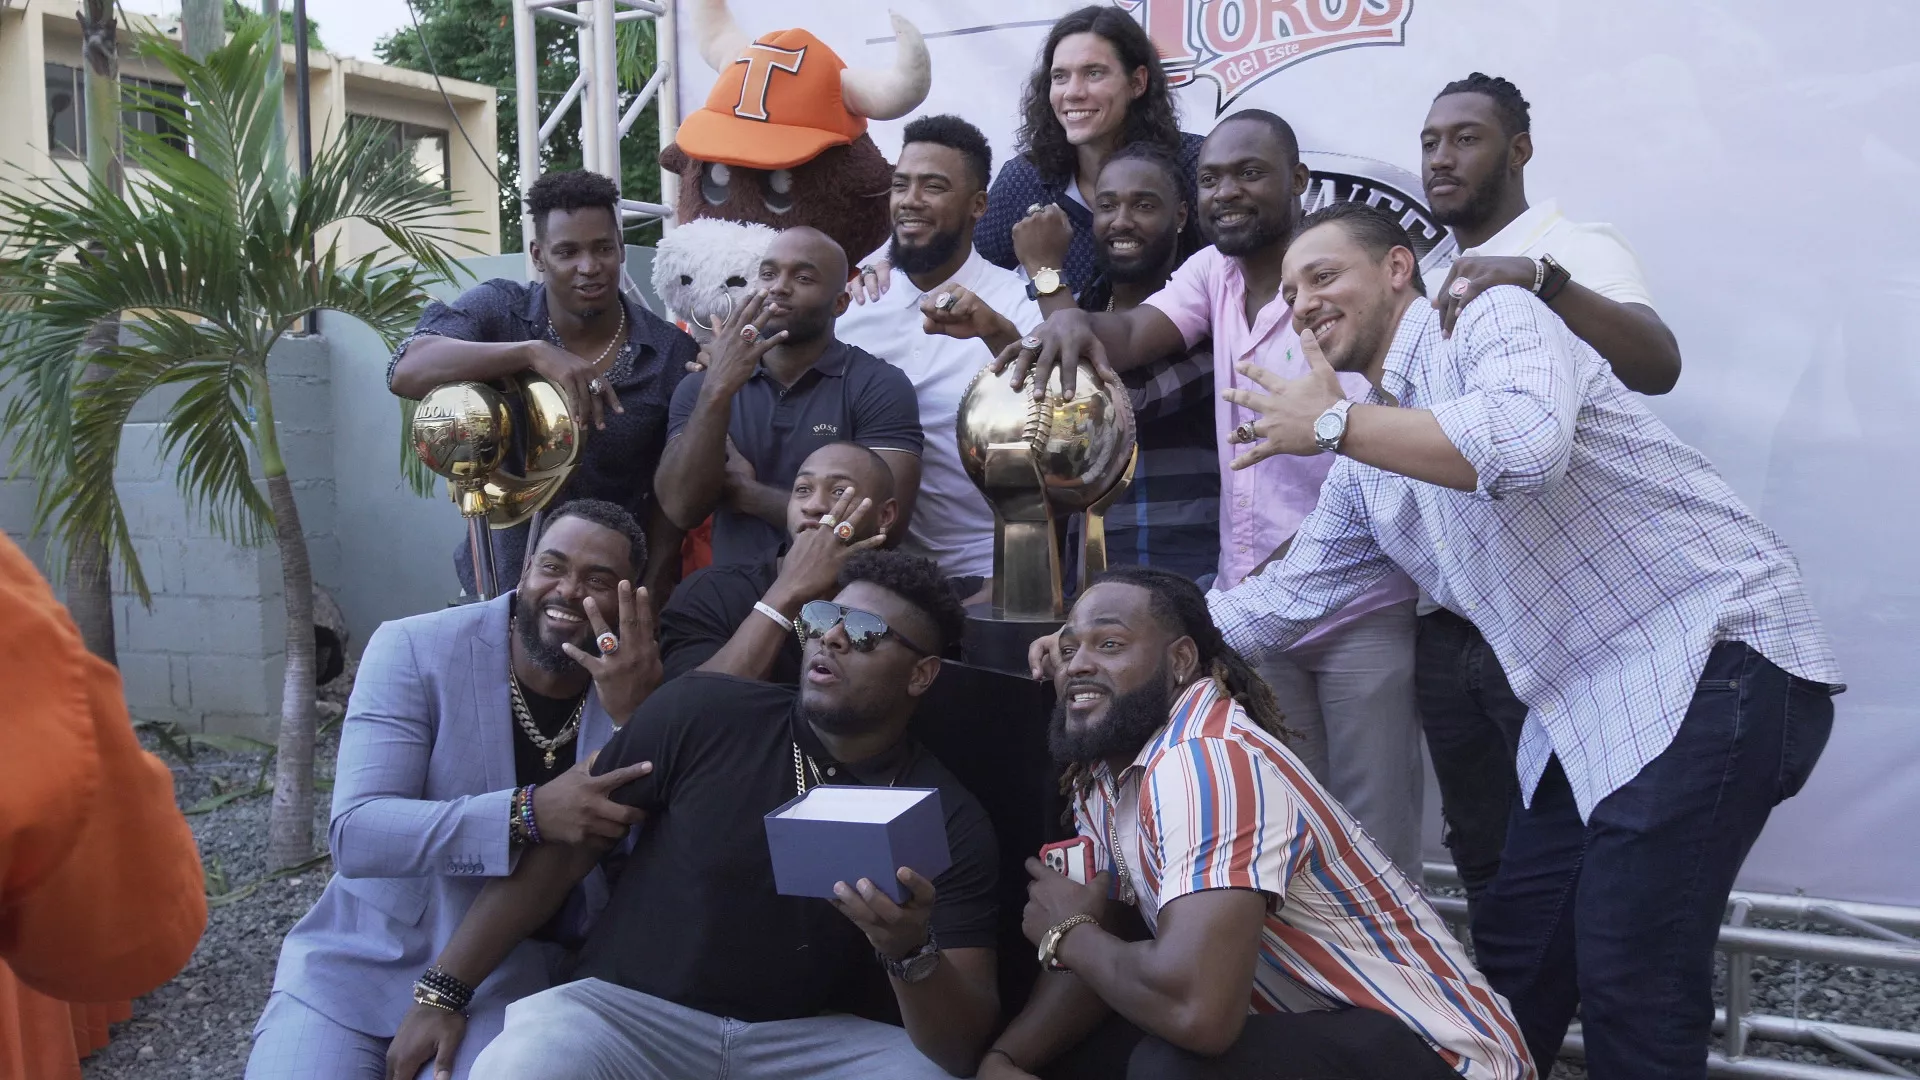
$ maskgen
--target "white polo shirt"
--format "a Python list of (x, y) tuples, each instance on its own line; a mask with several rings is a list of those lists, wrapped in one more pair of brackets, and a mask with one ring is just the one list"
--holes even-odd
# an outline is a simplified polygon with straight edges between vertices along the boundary
[[(960, 401), (975, 374), (993, 359), (984, 342), (925, 334), (919, 306), (924, 295), (903, 272), (895, 269), (887, 293), (878, 300), (851, 304), (835, 325), (837, 337), (899, 367), (915, 386), (925, 438), (920, 487), (905, 550), (934, 559), (945, 577), (991, 577), (994, 521), (992, 510), (964, 470), (958, 451), (956, 424)], [(975, 250), (952, 280), (981, 298), (1025, 335), (1042, 320), (1042, 313), (1014, 273), (987, 262)]]
[[(1522, 256), (1537, 259), (1542, 255), (1552, 255), (1578, 284), (1616, 302), (1653, 306), (1641, 264), (1619, 231), (1610, 224), (1573, 222), (1561, 214), (1554, 199), (1530, 207), (1482, 245), (1459, 252), (1461, 256)], [(1437, 288), (1444, 273), (1433, 283)]]

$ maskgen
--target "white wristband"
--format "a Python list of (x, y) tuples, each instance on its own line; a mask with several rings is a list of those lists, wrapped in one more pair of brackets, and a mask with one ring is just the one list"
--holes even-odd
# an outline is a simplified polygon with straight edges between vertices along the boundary
[(754, 610), (764, 615), (775, 622), (785, 631), (793, 632), (793, 623), (777, 609), (763, 601), (755, 601)]

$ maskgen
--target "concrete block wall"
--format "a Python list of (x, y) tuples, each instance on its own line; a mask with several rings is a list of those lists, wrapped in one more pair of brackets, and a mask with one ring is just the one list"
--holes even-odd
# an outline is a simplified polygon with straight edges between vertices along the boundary
[[(191, 510), (174, 482), (179, 459), (162, 452), (162, 425), (170, 396), (157, 395), (140, 403), (124, 435), (115, 479), (152, 598), (147, 606), (120, 580), (115, 599), (117, 650), (130, 710), (137, 718), (170, 721), (188, 730), (272, 737), (280, 711), (285, 659), (285, 611), (278, 549), (272, 541), (251, 547), (220, 537), (202, 515)], [(339, 566), (332, 460), (331, 351), (324, 337), (284, 338), (272, 354), (269, 369), (280, 447), (291, 478), (317, 584), (337, 587)]]

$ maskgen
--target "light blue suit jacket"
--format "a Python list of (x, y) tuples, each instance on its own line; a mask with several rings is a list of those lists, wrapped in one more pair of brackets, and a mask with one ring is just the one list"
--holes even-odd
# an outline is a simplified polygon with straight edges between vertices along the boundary
[[(513, 595), (382, 624), (368, 642), (342, 725), (329, 836), (335, 873), (318, 902), (285, 938), (273, 989), (288, 994), (343, 1026), (381, 1038), (392, 1037), (411, 1003), (411, 984), (433, 963), (488, 878), (508, 876), (516, 860), (508, 839), (508, 803), (516, 782), (513, 720), (508, 691), (509, 621)], [(552, 944), (526, 941), (479, 988), (469, 1012), (495, 1010), (548, 986), (561, 950)], [(606, 744), (614, 728), (592, 690), (581, 721), (576, 761)], [(597, 869), (584, 883), (587, 912), (597, 912), (607, 897), (604, 879)]]

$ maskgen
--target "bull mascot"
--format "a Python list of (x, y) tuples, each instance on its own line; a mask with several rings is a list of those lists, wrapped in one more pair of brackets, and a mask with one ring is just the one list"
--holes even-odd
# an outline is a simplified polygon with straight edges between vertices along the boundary
[[(699, 0), (695, 7), (695, 28), (701, 57), (720, 75), (704, 106), (687, 117), (659, 158), (662, 167), (680, 175), (675, 224), (727, 222), (781, 229), (810, 225), (834, 239), (853, 261), (880, 247), (891, 233), (887, 210), (892, 167), (866, 132), (868, 121), (900, 118), (924, 102), (931, 80), (931, 59), (919, 30), (898, 14), (890, 15), (898, 43), (893, 66), (885, 69), (854, 69), (805, 29), (777, 30), (752, 40), (737, 26), (724, 0)], [(705, 224), (698, 228), (675, 228), (664, 237), (655, 266), (656, 290), (691, 331), (723, 322), (742, 285), (751, 281), (772, 232), (743, 228), (727, 239)]]

